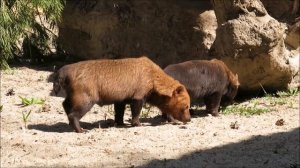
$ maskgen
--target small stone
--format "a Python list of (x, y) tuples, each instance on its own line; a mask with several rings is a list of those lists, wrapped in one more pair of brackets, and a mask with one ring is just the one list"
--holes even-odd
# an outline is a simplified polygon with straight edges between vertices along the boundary
[(52, 107), (48, 104), (44, 104), (42, 107), (42, 112), (49, 112), (51, 108)]
[(239, 127), (239, 123), (238, 125), (237, 121), (233, 122), (231, 122), (230, 127), (232, 129), (238, 129)]
[(11, 96), (15, 95), (15, 90), (14, 92), (13, 88), (12, 88), (8, 90), (6, 94), (6, 96)]
[(286, 122), (282, 119), (280, 119), (276, 121), (275, 125), (279, 126), (283, 126), (285, 123)]

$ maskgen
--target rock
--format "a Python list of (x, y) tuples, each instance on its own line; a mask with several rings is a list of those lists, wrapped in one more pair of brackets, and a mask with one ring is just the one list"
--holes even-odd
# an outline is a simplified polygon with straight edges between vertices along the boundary
[(239, 129), (239, 125), (237, 121), (233, 122), (231, 122), (230, 127), (232, 129)]
[(78, 56), (85, 59), (104, 58), (136, 57), (142, 55), (147, 55), (154, 61), (163, 67), (170, 64), (197, 58), (202, 58), (201, 55), (205, 52), (201, 43), (202, 36), (200, 31), (194, 28), (198, 25), (197, 20), (200, 13), (212, 8), (209, 0), (201, 1), (190, 0), (182, 1), (163, 0), (165, 1), (155, 0), (148, 1), (134, 0), (129, 1), (119, 0), (110, 1), (104, 0), (96, 0), (90, 1), (75, 0), (71, 1), (68, 0), (62, 16), (62, 22), (59, 26), (59, 41), (65, 51), (70, 54)]
[(15, 92), (13, 88), (9, 89), (5, 95), (7, 96), (11, 96), (15, 95)]
[(294, 20), (294, 19), (298, 12), (298, 16), (299, 14), (299, 0), (261, 0), (265, 8), (271, 16), (275, 18), (277, 20), (284, 22), (288, 22), (288, 23)]
[(276, 121), (275, 125), (279, 126), (283, 126), (285, 123), (286, 122), (282, 119), (280, 119)]
[(300, 88), (300, 67), (299, 63), (300, 57), (300, 47), (299, 47), (295, 50), (291, 50), (290, 53), (289, 64), (294, 68), (292, 69), (296, 72), (293, 75), (293, 77), (291, 83), (290, 82), (289, 87), (294, 88)]
[(293, 69), (294, 73), (293, 76), (291, 83), (290, 82), (289, 87), (300, 87), (300, 75), (299, 71), (300, 65), (299, 67), (300, 53), (300, 18), (296, 19), (294, 24), (290, 25), (289, 26), (287, 36), (285, 40), (285, 43), (287, 47), (289, 50), (290, 55), (289, 58), (289, 63)]
[(298, 21), (289, 27), (287, 36), (285, 40), (285, 43), (294, 49), (295, 49), (299, 48), (300, 44), (300, 18), (299, 21)]
[(212, 10), (208, 10), (210, 11), (206, 11), (200, 14), (197, 21), (198, 23), (198, 27), (197, 27), (199, 30), (200, 31), (201, 37), (200, 41), (202, 42), (201, 45), (201, 51), (203, 51), (204, 52), (200, 55), (206, 56), (208, 53), (216, 37), (217, 21), (215, 14), (216, 13)]
[(285, 32), (287, 28), (284, 24), (277, 21), (268, 14), (263, 5), (259, 0), (252, 0), (233, 2), (233, 0), (214, 0), (213, 3), (217, 18), (218, 26), (216, 39), (211, 50), (212, 57), (218, 57), (224, 61), (232, 70), (234, 72), (238, 73), (241, 85), (240, 86), (241, 90), (246, 90), (248, 91), (261, 89), (262, 85), (266, 90), (285, 89), (295, 73), (289, 63), (289, 52), (286, 50), (284, 40), (286, 34)]
[(47, 112), (51, 111), (51, 106), (48, 104), (43, 104), (42, 109), (41, 108), (42, 112)]

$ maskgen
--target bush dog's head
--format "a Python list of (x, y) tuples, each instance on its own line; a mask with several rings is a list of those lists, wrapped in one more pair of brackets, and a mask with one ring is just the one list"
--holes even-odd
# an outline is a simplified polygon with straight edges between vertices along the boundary
[(66, 92), (64, 88), (62, 87), (66, 85), (65, 81), (66, 82), (69, 83), (69, 79), (67, 78), (66, 80), (65, 75), (65, 70), (61, 69), (58, 71), (56, 71), (51, 74), (48, 78), (48, 82), (49, 81), (53, 82), (53, 88), (51, 92), (50, 93), (51, 96), (61, 97), (65, 97), (66, 96)]
[(190, 97), (185, 87), (176, 80), (175, 80), (168, 76), (167, 75), (168, 81), (159, 79), (154, 81), (154, 88), (155, 92), (161, 96), (162, 96), (161, 101), (162, 102), (157, 105), (159, 107), (162, 112), (162, 113), (171, 115), (174, 119), (181, 121), (185, 123), (189, 121), (190, 121), (190, 114), (189, 110), (190, 106)]
[(240, 83), (239, 82), (237, 73), (236, 75), (234, 75), (231, 73), (230, 72), (229, 79), (229, 84), (228, 89), (226, 95), (226, 96), (230, 101), (234, 101), (233, 100), (237, 94)]

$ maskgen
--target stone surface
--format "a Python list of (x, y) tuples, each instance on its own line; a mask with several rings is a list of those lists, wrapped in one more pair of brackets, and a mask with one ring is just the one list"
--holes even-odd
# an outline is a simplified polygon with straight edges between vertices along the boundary
[(179, 1), (167, 0), (162, 1), (158, 0), (133, 0), (129, 1), (119, 0), (94, 0), (88, 1), (84, 0), (75, 0), (73, 1), (68, 1), (63, 14), (63, 20), (60, 26), (60, 42), (67, 53), (88, 59), (99, 58), (110, 58), (133, 57), (143, 55), (147, 55), (157, 63), (164, 67), (169, 64), (197, 58), (200, 59), (205, 52), (201, 43), (202, 35), (196, 27), (199, 27), (197, 21), (199, 14), (212, 7), (209, 0), (202, 1), (194, 0)]
[(212, 50), (211, 51), (212, 56), (221, 58), (234, 72), (238, 73), (241, 86), (240, 85), (241, 90), (255, 90), (263, 88), (272, 90), (275, 89), (282, 89), (286, 88), (291, 80), (294, 73), (295, 73), (289, 63), (289, 53), (285, 46), (284, 41), (286, 34), (286, 25), (277, 21), (268, 14), (263, 5), (259, 0), (238, 1), (234, 4), (233, 1), (223, 0), (214, 0), (213, 2), (214, 8), (218, 22), (217, 36)]
[(201, 34), (202, 39), (199, 39), (201, 43), (201, 51), (203, 51), (203, 54), (200, 55), (206, 56), (208, 53), (216, 37), (217, 21), (215, 14), (216, 13), (212, 10), (208, 10), (200, 14), (197, 21), (198, 23), (198, 28)]
[(290, 26), (289, 27), (287, 36), (285, 40), (285, 43), (294, 49), (295, 49), (299, 48), (300, 44), (300, 18), (297, 22)]

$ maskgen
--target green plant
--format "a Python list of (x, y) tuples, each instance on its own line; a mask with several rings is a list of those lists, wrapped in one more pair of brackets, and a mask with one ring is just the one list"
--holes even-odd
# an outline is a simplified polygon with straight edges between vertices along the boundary
[(263, 91), (265, 95), (269, 95), (268, 94), (260, 82), (259, 84)]
[[(49, 47), (49, 42), (50, 38), (49, 34), (55, 34), (50, 30), (52, 26), (52, 28), (60, 21), (61, 15), (65, 2), (65, 0), (35, 0), (31, 1), (25, 0), (0, 0), (0, 61), (1, 69), (6, 69), (10, 67), (7, 63), (8, 60), (21, 55), (27, 50), (29, 54), (36, 50), (40, 53), (52, 53)], [(50, 24), (50, 29), (45, 25), (45, 23)], [(21, 48), (22, 45), (23, 51)]]
[(16, 72), (17, 69), (16, 68), (12, 68), (8, 67), (2, 71), (4, 75), (5, 74), (8, 75), (12, 75), (16, 74), (17, 70)]
[(31, 115), (31, 109), (30, 111), (26, 113), (24, 112), (22, 112), (22, 117), (25, 128), (27, 129), (27, 124), (29, 119), (30, 113)]
[(107, 113), (113, 116), (114, 114), (113, 105), (108, 105), (107, 108)]
[(29, 99), (25, 97), (19, 96), (20, 100), (21, 98), (22, 105), (27, 106), (37, 104), (44, 104), (45, 100), (38, 98), (33, 98)]
[(288, 108), (297, 109), (299, 108), (293, 104), (295, 103), (293, 103), (293, 102), (289, 102), (288, 107)]
[(294, 96), (300, 93), (300, 88), (296, 87), (298, 88), (288, 88), (288, 90), (286, 91), (278, 91), (276, 94), (280, 97), (285, 97)]
[(279, 105), (283, 105), (287, 104), (287, 100), (285, 100), (285, 99), (281, 97), (276, 97), (274, 96), (270, 97), (272, 96), (269, 96), (265, 97), (260, 98), (259, 102), (260, 100), (261, 104), (265, 104), (265, 105), (274, 107), (275, 106)]
[(222, 107), (221, 107), (220, 111), (224, 114), (232, 114), (247, 115), (245, 116), (252, 115), (257, 115), (271, 111), (269, 110), (271, 109), (260, 107), (259, 107), (256, 105), (250, 106), (248, 107), (236, 105), (230, 105), (232, 106)]
[(272, 100), (271, 98), (271, 103), (269, 103), (273, 106), (279, 105), (283, 105), (287, 103), (286, 100), (279, 98), (273, 98)]
[(1, 113), (3, 109), (3, 105), (1, 105), (0, 107), (0, 111)]
[(266, 92), (266, 91), (260, 83), (262, 89), (264, 93), (264, 97), (256, 98), (252, 99), (240, 104), (234, 104), (230, 106), (225, 107), (221, 107), (219, 110), (225, 114), (234, 114), (247, 115), (251, 115), (260, 114), (272, 111), (277, 111), (279, 106), (283, 106), (287, 108), (296, 108), (298, 107), (294, 107), (293, 100), (288, 99), (290, 96), (294, 96), (300, 93), (300, 92), (299, 88), (290, 88), (286, 91), (279, 91), (275, 94), (271, 94)]
[(145, 104), (145, 106), (143, 108), (141, 114), (142, 112), (141, 117), (144, 118), (148, 118), (151, 111), (151, 105), (147, 104)]

